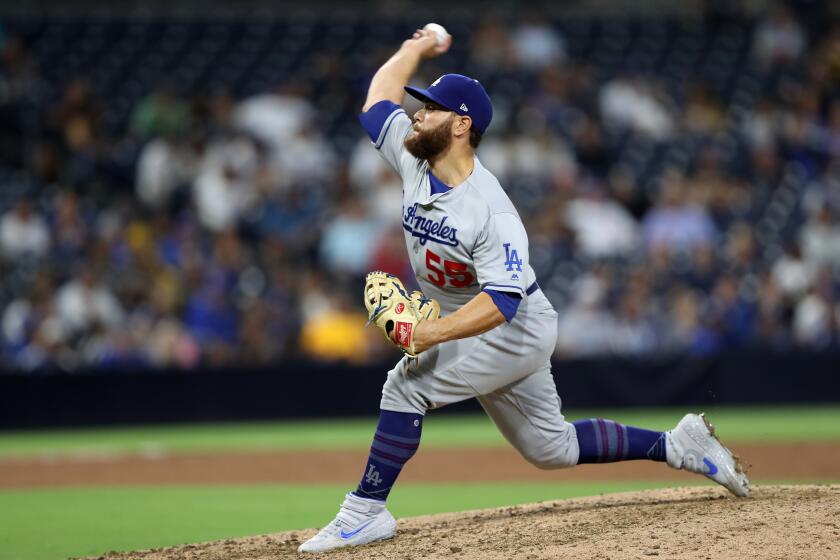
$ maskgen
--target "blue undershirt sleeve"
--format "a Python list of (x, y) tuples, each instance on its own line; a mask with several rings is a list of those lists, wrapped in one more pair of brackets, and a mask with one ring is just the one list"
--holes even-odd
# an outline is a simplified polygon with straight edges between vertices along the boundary
[(507, 322), (510, 323), (514, 317), (522, 300), (522, 296), (517, 293), (499, 291), (485, 288), (483, 291), (489, 295), (499, 310), (504, 316)]
[(383, 127), (388, 118), (395, 110), (400, 109), (400, 106), (389, 100), (382, 100), (373, 105), (369, 110), (359, 115), (359, 119), (364, 129), (373, 143), (377, 142)]

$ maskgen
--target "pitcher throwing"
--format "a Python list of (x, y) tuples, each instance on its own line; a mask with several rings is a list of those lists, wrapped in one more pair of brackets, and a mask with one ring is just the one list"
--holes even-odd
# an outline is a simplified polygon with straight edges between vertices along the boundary
[[(518, 213), (496, 178), (479, 161), (474, 153), (493, 116), (491, 100), (478, 80), (456, 74), (442, 75), (426, 89), (406, 87), (421, 61), (448, 51), (451, 36), (439, 43), (431, 30), (419, 30), (374, 74), (360, 120), (377, 150), (402, 178), (404, 235), (412, 267), (424, 295), (440, 303), (440, 318), (417, 322), (400, 343), (418, 357), (405, 356), (389, 373), (383, 388), (378, 424), (358, 488), (347, 494), (335, 519), (298, 549), (302, 552), (321, 552), (340, 547), (361, 545), (395, 536), (396, 522), (385, 503), (404, 464), (413, 456), (419, 445), (424, 415), (427, 411), (475, 397), (507, 440), (530, 462), (540, 469), (568, 468), (580, 464), (641, 459), (666, 462), (670, 467), (703, 474), (738, 496), (748, 496), (749, 482), (730, 451), (721, 444), (702, 415), (688, 414), (669, 432), (659, 432), (623, 425), (606, 419), (589, 419), (570, 423), (565, 420), (549, 364), (557, 336), (557, 313), (540, 289), (529, 261), (528, 235)], [(400, 106), (406, 91), (424, 103), (412, 120)]]

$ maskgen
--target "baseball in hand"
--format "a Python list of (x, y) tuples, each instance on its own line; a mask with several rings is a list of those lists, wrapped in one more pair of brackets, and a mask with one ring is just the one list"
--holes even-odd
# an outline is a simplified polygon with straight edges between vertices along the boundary
[(448, 36), (448, 32), (446, 30), (442, 25), (435, 23), (429, 23), (423, 28), (434, 33), (436, 37), (436, 44), (441, 46), (445, 42)]

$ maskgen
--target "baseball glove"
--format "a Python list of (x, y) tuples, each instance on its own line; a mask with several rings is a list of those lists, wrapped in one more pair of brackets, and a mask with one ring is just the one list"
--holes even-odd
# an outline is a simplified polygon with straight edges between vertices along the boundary
[(417, 357), (418, 353), (414, 351), (413, 340), (416, 325), (423, 320), (436, 320), (440, 312), (440, 306), (437, 301), (426, 297), (419, 291), (415, 291), (408, 295), (402, 282), (394, 275), (379, 271), (374, 271), (367, 274), (364, 292), (365, 305), (369, 314), (368, 324), (373, 323), (382, 331), (388, 341), (394, 344), (409, 357)]

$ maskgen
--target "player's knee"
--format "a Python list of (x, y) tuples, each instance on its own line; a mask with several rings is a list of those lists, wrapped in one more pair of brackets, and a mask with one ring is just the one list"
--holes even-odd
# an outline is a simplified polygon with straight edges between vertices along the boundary
[(380, 404), (381, 409), (413, 413), (426, 414), (430, 407), (429, 401), (409, 384), (402, 381), (400, 375), (390, 374), (383, 387), (382, 396)]
[(571, 453), (560, 446), (553, 446), (550, 448), (544, 448), (523, 453), (523, 456), (534, 466), (542, 470), (553, 470), (572, 467), (577, 463), (577, 459), (576, 454)]
[(544, 433), (544, 440), (550, 442), (548, 445), (530, 447), (521, 451), (523, 456), (532, 464), (541, 470), (550, 470), (568, 468), (576, 465), (579, 457), (579, 448), (575, 431), (573, 426), (567, 423), (564, 428), (556, 432)]

